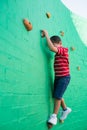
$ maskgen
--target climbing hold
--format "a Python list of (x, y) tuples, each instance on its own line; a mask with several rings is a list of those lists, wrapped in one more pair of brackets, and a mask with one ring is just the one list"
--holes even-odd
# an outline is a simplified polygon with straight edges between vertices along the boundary
[(78, 65), (77, 70), (80, 70), (80, 66), (79, 67)]
[(60, 31), (60, 35), (63, 36), (64, 36), (64, 31)]
[(60, 123), (64, 123), (64, 120), (59, 120)]
[(24, 25), (27, 30), (28, 31), (32, 30), (32, 24), (26, 19), (23, 20)]
[(50, 18), (51, 16), (51, 15), (48, 11), (46, 14), (47, 18)]
[(50, 129), (53, 127), (53, 124), (47, 122), (47, 126), (49, 130)]
[(41, 31), (41, 37), (45, 37), (44, 33), (41, 29), (40, 33)]
[(71, 50), (74, 51), (75, 49), (75, 47), (71, 47)]

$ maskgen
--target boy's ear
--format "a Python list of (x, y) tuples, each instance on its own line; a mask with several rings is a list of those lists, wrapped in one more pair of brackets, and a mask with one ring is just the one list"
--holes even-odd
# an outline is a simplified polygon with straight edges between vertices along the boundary
[(62, 41), (60, 41), (59, 44), (62, 45)]

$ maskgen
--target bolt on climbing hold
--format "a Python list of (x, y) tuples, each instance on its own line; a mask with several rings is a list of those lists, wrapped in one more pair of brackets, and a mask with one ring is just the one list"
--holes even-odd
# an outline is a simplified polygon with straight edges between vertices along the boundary
[(77, 70), (80, 70), (80, 66), (79, 67), (78, 65)]
[(26, 19), (23, 20), (24, 25), (28, 32), (29, 31), (33, 29), (31, 28), (33, 28), (31, 23)]
[(50, 18), (51, 16), (51, 15), (48, 11), (46, 14), (47, 18)]
[(60, 35), (63, 36), (64, 36), (64, 31), (60, 31)]
[(73, 51), (75, 50), (75, 47), (73, 47), (69, 48)]

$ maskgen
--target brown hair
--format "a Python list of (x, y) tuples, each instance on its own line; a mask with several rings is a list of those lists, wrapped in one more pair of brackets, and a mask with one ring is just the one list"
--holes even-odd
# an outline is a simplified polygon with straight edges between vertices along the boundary
[(61, 40), (62, 39), (58, 36), (53, 36), (49, 39), (53, 42), (51, 43), (59, 43)]

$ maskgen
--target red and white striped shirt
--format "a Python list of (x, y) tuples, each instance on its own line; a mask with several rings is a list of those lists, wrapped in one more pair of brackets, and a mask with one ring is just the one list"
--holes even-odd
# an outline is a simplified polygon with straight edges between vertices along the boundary
[(55, 56), (54, 65), (55, 76), (57, 77), (68, 76), (70, 74), (69, 70), (69, 66), (68, 53), (68, 48), (60, 47), (58, 47), (58, 51)]

